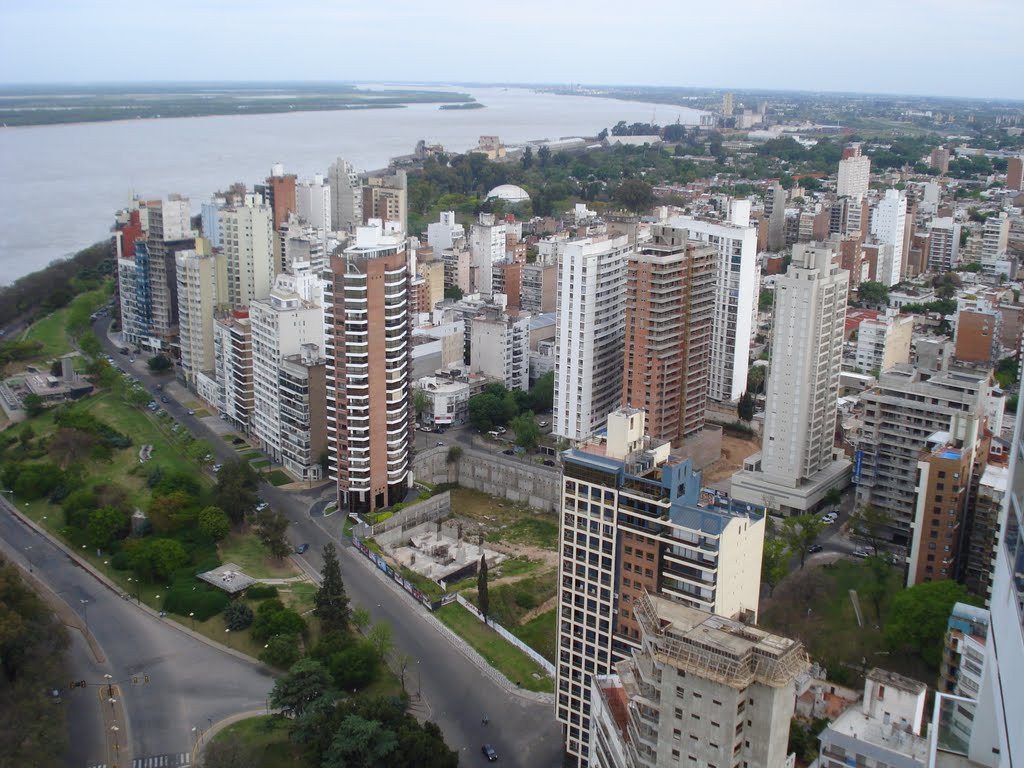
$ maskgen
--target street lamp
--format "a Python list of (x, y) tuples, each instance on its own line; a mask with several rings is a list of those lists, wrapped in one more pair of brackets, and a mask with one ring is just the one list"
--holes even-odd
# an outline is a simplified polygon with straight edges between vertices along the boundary
[(117, 725), (112, 725), (110, 729), (114, 733), (115, 747), (115, 752), (119, 751), (118, 733), (119, 729)]
[(231, 629), (229, 628), (225, 628), (225, 634), (226, 632), (229, 647), (233, 647), (231, 644), (230, 637)]
[(191, 618), (192, 629), (194, 632), (195, 627), (194, 612), (190, 612), (189, 614), (190, 620)]
[(108, 674), (104, 674), (104, 678), (106, 679), (108, 688), (108, 696), (111, 697), (111, 702), (113, 703), (112, 679), (112, 675)]
[(80, 599), (80, 602), (83, 607), (84, 618), (87, 632), (89, 628), (88, 623), (88, 618), (87, 607), (90, 601), (86, 599)]
[(141, 583), (140, 579), (129, 576), (127, 581), (134, 584), (135, 590), (135, 594), (138, 604), (141, 604), (140, 591), (141, 587)]

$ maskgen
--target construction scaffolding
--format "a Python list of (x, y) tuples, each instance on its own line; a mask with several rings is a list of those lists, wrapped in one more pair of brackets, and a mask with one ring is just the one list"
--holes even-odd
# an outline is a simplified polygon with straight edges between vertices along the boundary
[[(739, 690), (756, 682), (775, 688), (783, 688), (809, 667), (809, 660), (802, 643), (770, 634), (732, 620), (673, 603), (663, 598), (653, 598), (645, 592), (634, 604), (634, 613), (642, 629), (645, 644), (650, 644), (658, 661)], [(662, 617), (657, 609), (661, 605), (672, 617)]]

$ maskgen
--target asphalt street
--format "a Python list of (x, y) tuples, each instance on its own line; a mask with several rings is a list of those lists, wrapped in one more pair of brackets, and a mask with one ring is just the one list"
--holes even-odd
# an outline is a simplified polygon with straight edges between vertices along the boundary
[[(314, 573), (322, 568), (321, 546), (331, 540), (339, 546), (343, 579), (353, 604), (367, 608), (373, 621), (384, 621), (392, 626), (396, 652), (407, 654), (416, 660), (407, 676), (407, 689), (422, 693), (413, 708), (416, 713), (439, 724), (450, 747), (460, 752), (462, 766), (486, 762), (480, 750), (484, 742), (494, 745), (504, 765), (544, 768), (562, 765), (562, 741), (552, 705), (534, 702), (502, 689), (422, 617), (423, 608), (404, 593), (396, 594), (341, 534), (344, 517), (340, 512), (326, 518), (309, 514), (311, 509), (322, 509), (320, 502), (335, 496), (331, 486), (288, 492), (264, 483), (259, 495), (289, 517), (292, 544), (309, 543), (311, 548), (299, 559)], [(195, 436), (209, 441), (219, 462), (237, 459), (235, 451), (217, 433), (215, 419), (189, 416), (186, 407), (172, 398), (177, 387), (167, 387), (171, 375), (154, 376), (146, 370), (144, 355), (131, 365), (109, 340), (106, 333), (109, 320), (105, 318), (96, 323), (97, 335), (117, 364), (129, 371), (155, 396), (166, 393), (172, 395), (161, 406)], [(480, 723), (484, 714), (491, 720), (487, 727)], [(156, 390), (157, 383), (165, 386), (165, 390)]]
[(73, 678), (87, 681), (87, 689), (63, 690), (62, 697), (68, 710), (72, 740), (68, 768), (109, 764), (102, 736), (98, 734), (97, 687), (105, 684), (107, 673), (120, 688), (129, 719), (130, 755), (137, 759), (151, 756), (189, 753), (194, 743), (192, 728), (203, 729), (229, 715), (240, 711), (264, 708), (274, 679), (258, 666), (239, 659), (193, 637), (167, 621), (158, 619), (107, 587), (46, 538), (13, 515), (5, 498), (0, 501), (0, 537), (15, 551), (20, 562), (31, 566), (34, 574), (44, 581), (87, 625), (106, 658), (106, 663), (98, 663), (75, 630), (69, 659)]

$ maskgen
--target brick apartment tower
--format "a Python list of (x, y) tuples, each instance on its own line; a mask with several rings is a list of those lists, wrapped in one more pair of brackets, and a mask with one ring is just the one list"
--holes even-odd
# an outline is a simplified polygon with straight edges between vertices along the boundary
[(369, 512), (401, 502), (406, 495), (411, 459), (412, 418), (411, 399), (411, 330), (409, 306), (411, 291), (405, 239), (399, 231), (386, 233), (379, 220), (356, 230), (355, 244), (331, 259), (331, 278), (325, 297), (325, 331), (329, 470), (337, 479), (339, 507), (354, 513)]
[(624, 384), (624, 404), (646, 411), (648, 435), (678, 445), (685, 437), (703, 428), (707, 399), (717, 257), (716, 249), (688, 242), (687, 229), (656, 224), (652, 229), (653, 238), (628, 257), (627, 272)]

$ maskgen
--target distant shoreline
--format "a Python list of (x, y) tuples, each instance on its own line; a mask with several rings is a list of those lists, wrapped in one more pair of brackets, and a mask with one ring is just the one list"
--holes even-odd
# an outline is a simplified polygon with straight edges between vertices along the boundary
[(0, 128), (34, 127), (142, 120), (314, 112), (404, 108), (414, 104), (436, 104), (451, 108), (481, 108), (468, 94), (453, 91), (391, 90), (358, 89), (352, 86), (286, 87), (255, 88), (223, 86), (214, 88), (188, 85), (174, 88), (136, 88), (74, 87), (67, 89), (44, 89), (0, 88)]
[(486, 105), (479, 102), (470, 102), (455, 104), (443, 104), (439, 106), (439, 110), (469, 110), (486, 108)]

